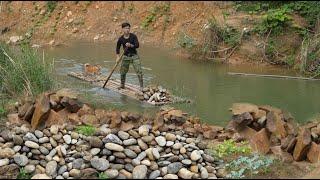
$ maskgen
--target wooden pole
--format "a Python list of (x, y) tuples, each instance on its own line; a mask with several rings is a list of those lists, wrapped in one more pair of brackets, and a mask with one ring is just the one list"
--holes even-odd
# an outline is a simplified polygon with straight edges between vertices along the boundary
[(307, 80), (320, 80), (320, 79), (309, 78), (301, 77), (288, 76), (274, 75), (257, 74), (254, 74), (240, 73), (228, 72), (229, 75), (241, 75), (250, 76), (265, 77), (280, 78), (294, 79)]
[(122, 53), (120, 57), (116, 60), (116, 63), (112, 69), (105, 82), (103, 86), (103, 89), (105, 87), (111, 76), (116, 68), (120, 62), (125, 52), (126, 52), (127, 48), (125, 48), (125, 49)]

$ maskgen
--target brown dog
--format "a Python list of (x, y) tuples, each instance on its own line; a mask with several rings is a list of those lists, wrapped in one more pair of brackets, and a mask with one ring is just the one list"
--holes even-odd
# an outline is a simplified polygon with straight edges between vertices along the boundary
[(99, 65), (90, 65), (89, 63), (85, 63), (84, 66), (84, 75), (99, 75), (101, 74), (100, 70), (101, 72), (101, 66)]

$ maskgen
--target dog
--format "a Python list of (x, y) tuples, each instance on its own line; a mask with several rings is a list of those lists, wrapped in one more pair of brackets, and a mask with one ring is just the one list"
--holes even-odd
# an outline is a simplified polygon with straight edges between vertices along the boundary
[(85, 76), (90, 75), (100, 75), (101, 73), (101, 66), (99, 65), (90, 65), (89, 63), (85, 63), (83, 67), (85, 68), (83, 68), (84, 70), (84, 74)]

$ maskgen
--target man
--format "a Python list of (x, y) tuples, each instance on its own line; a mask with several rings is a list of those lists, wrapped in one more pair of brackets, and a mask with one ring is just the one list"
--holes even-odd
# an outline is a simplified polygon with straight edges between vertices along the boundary
[(143, 87), (143, 76), (140, 59), (137, 53), (137, 48), (139, 48), (139, 43), (136, 35), (132, 33), (130, 33), (130, 24), (128, 23), (123, 23), (122, 25), (123, 35), (118, 39), (116, 49), (117, 59), (119, 59), (120, 48), (121, 46), (122, 45), (125, 52), (123, 58), (120, 69), (121, 79), (121, 85), (118, 89), (124, 89), (125, 87), (125, 82), (127, 71), (128, 73), (130, 62), (133, 66), (136, 73), (138, 77), (140, 86), (140, 90), (142, 91)]

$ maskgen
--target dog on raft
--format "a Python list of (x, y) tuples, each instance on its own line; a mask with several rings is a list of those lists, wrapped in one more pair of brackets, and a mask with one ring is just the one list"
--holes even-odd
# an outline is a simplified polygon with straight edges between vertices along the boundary
[(84, 74), (85, 76), (92, 75), (100, 75), (101, 73), (101, 66), (99, 65), (90, 65), (89, 63), (85, 63), (83, 67)]

